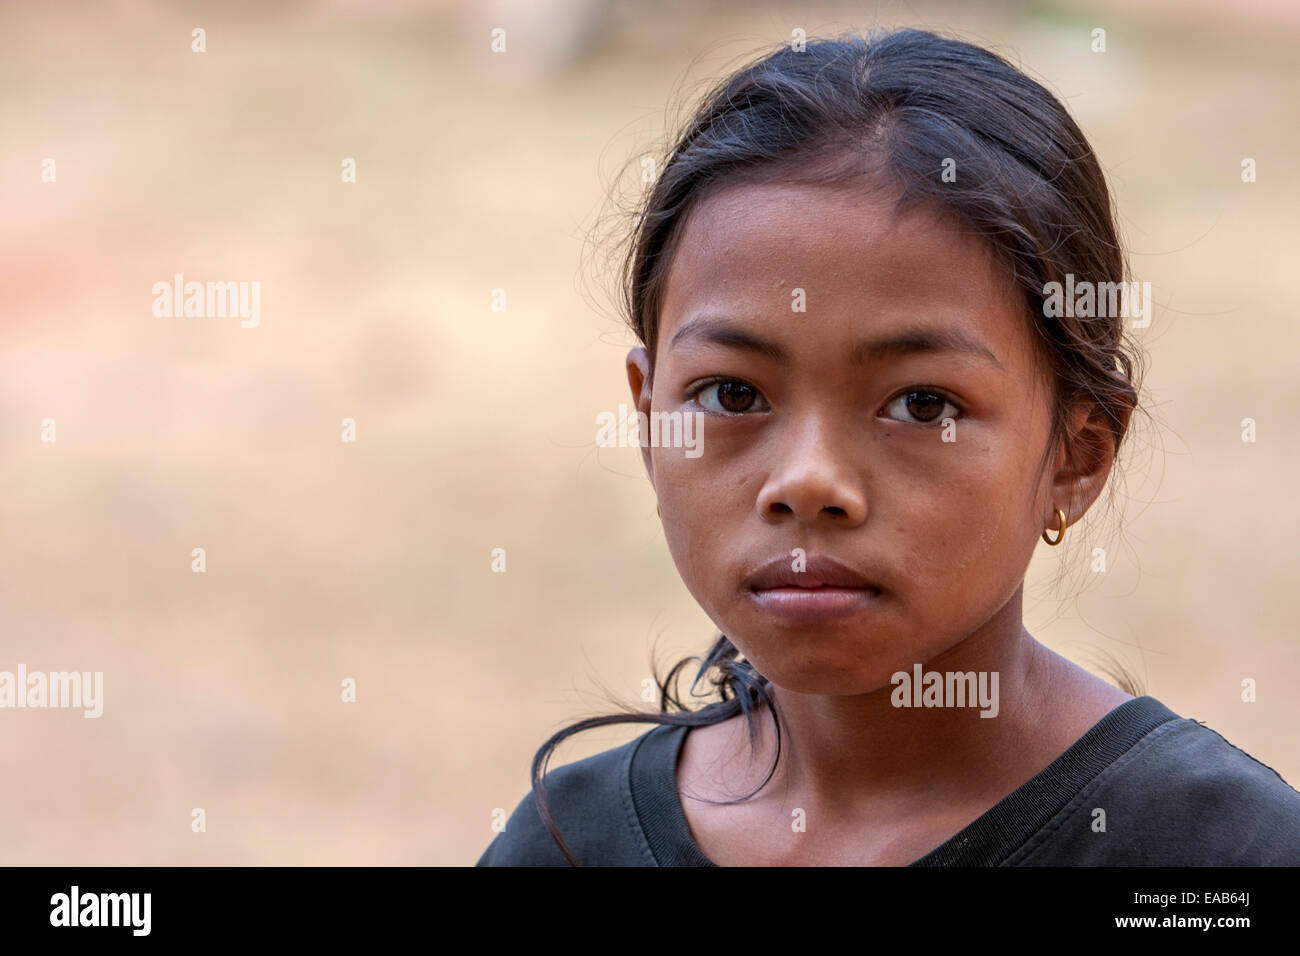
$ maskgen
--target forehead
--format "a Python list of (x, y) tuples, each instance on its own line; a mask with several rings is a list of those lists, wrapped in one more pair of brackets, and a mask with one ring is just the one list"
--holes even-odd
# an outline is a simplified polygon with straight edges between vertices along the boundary
[[(1022, 300), (1007, 270), (998, 264), (985, 242), (951, 218), (922, 207), (897, 213), (894, 195), (877, 187), (770, 184), (728, 186), (705, 197), (686, 220), (669, 268), (658, 334), (660, 344), (669, 341), (680, 324), (704, 312), (764, 323), (797, 318), (804, 332), (819, 330), (818, 339), (838, 328), (841, 332), (888, 331), (903, 324), (956, 322), (979, 335), (998, 356), (1026, 355), (1027, 339)], [(791, 306), (795, 289), (803, 289), (807, 314), (793, 312)]]

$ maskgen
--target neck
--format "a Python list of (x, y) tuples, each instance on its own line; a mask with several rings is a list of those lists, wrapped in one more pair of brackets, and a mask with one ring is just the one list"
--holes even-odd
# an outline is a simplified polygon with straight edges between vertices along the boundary
[[(923, 682), (918, 691), (910, 662), (906, 669), (908, 681), (901, 685), (892, 683), (866, 694), (834, 696), (797, 693), (775, 687), (772, 693), (782, 720), (780, 761), (766, 791), (805, 809), (834, 806), (837, 817), (855, 809), (879, 811), (882, 801), (902, 807), (954, 797), (993, 803), (1032, 776), (1062, 750), (1053, 711), (1067, 703), (1057, 699), (1091, 677), (1038, 643), (1023, 627), (1019, 589), (1003, 610), (979, 630), (921, 667)], [(746, 792), (764, 778), (775, 754), (775, 734), (769, 713), (759, 714), (759, 739)], [(947, 675), (975, 673), (975, 683), (962, 682), (967, 692), (964, 707), (948, 692), (957, 686)], [(997, 686), (997, 716), (981, 717), (994, 709), (982, 703), (979, 692)], [(940, 706), (916, 706), (917, 699), (926, 699)], [(940, 684), (923, 678), (933, 672), (939, 673)]]

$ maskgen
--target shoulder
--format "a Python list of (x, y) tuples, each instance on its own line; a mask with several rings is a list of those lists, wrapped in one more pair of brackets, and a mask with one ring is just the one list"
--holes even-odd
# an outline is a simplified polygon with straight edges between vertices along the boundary
[[(651, 735), (671, 729), (659, 725), (627, 743), (551, 770), (544, 776), (545, 798), (552, 817), (566, 843), (583, 865), (655, 865), (641, 828), (632, 799), (630, 777), (631, 760), (640, 744)], [(534, 793), (531, 789), (518, 803), (503, 829), (485, 850), (475, 866), (570, 866), (567, 860), (542, 820)]]
[(1155, 728), (1096, 777), (1043, 833), (1020, 850), (1021, 862), (1065, 862), (1054, 858), (1063, 856), (1086, 865), (1150, 865), (1173, 866), (1228, 865), (1300, 865), (1300, 795), (1276, 770), (1235, 746), (1215, 730), (1193, 719), (1178, 717)]

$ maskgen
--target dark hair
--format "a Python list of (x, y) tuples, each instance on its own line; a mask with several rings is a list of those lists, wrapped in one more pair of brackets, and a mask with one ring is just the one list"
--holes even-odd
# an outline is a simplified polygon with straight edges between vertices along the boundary
[[(939, 210), (982, 236), (1023, 292), (1026, 317), (1039, 338), (1038, 354), (1054, 385), (1051, 434), (1043, 460), (1065, 436), (1066, 412), (1075, 402), (1091, 402), (1112, 434), (1117, 454), (1137, 402), (1141, 354), (1126, 338), (1121, 316), (1046, 318), (1043, 287), (1072, 273), (1077, 281), (1118, 282), (1129, 276), (1104, 175), (1082, 132), (1054, 95), (999, 56), (978, 46), (915, 29), (807, 40), (802, 50), (782, 43), (725, 78), (706, 94), (659, 165), (660, 173), (639, 205), (620, 274), (622, 304), (631, 327), (654, 361), (665, 281), (683, 222), (709, 191), (720, 186), (771, 179), (807, 184), (882, 180), (900, 189), (897, 212), (920, 205)], [(757, 791), (771, 779), (780, 757), (781, 723), (767, 681), (722, 634), (702, 660), (691, 689), (707, 676), (718, 699), (692, 711), (683, 706), (675, 691), (680, 672), (698, 656), (680, 660), (658, 684), (659, 713), (623, 712), (584, 719), (555, 733), (538, 751), (532, 763), (532, 789), (541, 819), (571, 865), (581, 865), (558, 831), (545, 797), (544, 770), (554, 749), (565, 737), (593, 727), (625, 721), (701, 727), (745, 713), (752, 743), (757, 738), (756, 707), (767, 704), (776, 728), (776, 759)], [(1118, 663), (1111, 675), (1134, 697), (1142, 692), (1135, 679)], [(1084, 461), (1094, 450), (1075, 445), (1065, 451)], [(955, 161), (956, 176), (942, 176), (947, 161)]]

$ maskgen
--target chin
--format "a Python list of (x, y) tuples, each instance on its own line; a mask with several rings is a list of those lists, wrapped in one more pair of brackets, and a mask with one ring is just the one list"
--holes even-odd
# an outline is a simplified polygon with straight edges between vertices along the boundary
[[(836, 652), (830, 647), (802, 647), (798, 649), (781, 643), (779, 637), (775, 643), (755, 644), (745, 642), (747, 646), (765, 646), (770, 650), (751, 655), (732, 639), (744, 656), (764, 677), (782, 690), (801, 694), (831, 696), (861, 695), (881, 690), (892, 690), (891, 677), (901, 666), (882, 667), (879, 661), (864, 661), (859, 654), (848, 655)], [(898, 659), (897, 654), (889, 654), (890, 662)]]
[(815, 669), (792, 662), (786, 666), (777, 666), (772, 674), (759, 668), (761, 673), (781, 691), (812, 696), (856, 696), (892, 689), (888, 677), (860, 673), (832, 668)]

